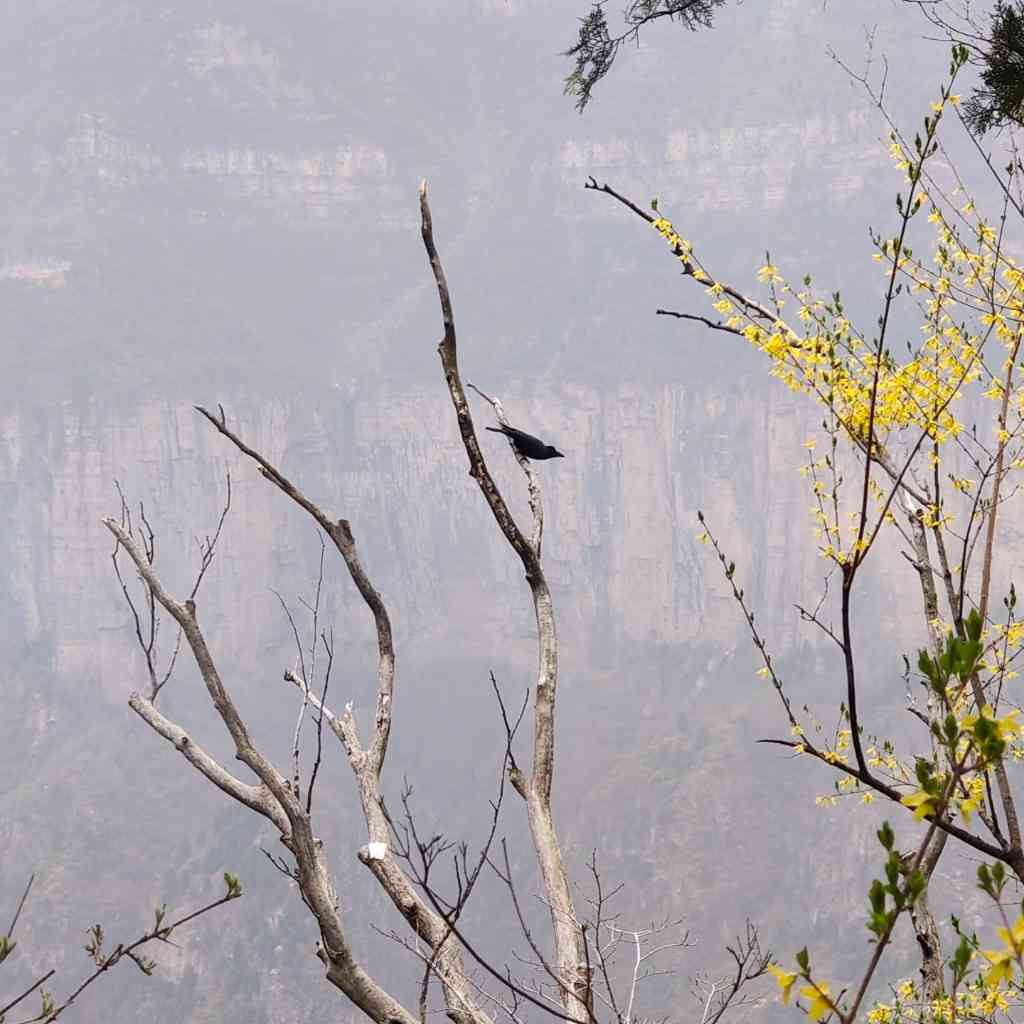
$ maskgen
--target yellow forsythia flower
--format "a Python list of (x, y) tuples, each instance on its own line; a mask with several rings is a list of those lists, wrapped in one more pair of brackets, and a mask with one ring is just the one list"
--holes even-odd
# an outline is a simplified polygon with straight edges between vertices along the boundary
[(812, 983), (801, 988), (800, 993), (811, 1001), (806, 1014), (812, 1022), (818, 1021), (834, 1008), (829, 996), (829, 985), (824, 983), (820, 984)]
[(778, 965), (773, 963), (768, 965), (768, 971), (774, 976), (781, 991), (782, 1000), (784, 1004), (788, 1005), (791, 997), (792, 989), (798, 977), (798, 974), (785, 971)]
[(922, 790), (917, 791), (902, 797), (900, 803), (914, 810), (915, 819), (920, 820), (935, 812), (938, 798)]
[(893, 1009), (891, 1005), (879, 1003), (868, 1012), (867, 1017), (869, 1024), (891, 1024), (893, 1017)]
[(1002, 981), (1011, 981), (1013, 973), (1013, 958), (1012, 953), (1005, 951), (982, 951), (982, 955), (993, 964), (984, 976), (985, 984), (991, 987), (998, 987)]

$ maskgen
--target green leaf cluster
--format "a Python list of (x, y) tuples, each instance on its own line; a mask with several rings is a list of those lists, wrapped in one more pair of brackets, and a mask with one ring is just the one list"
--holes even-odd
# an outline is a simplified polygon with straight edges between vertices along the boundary
[(927, 886), (922, 871), (916, 869), (908, 874), (904, 871), (902, 854), (895, 846), (895, 835), (887, 820), (877, 834), (880, 844), (888, 852), (884, 869), (885, 881), (874, 879), (868, 891), (870, 911), (867, 927), (879, 940), (892, 928), (900, 913), (912, 906)]
[(952, 927), (959, 940), (957, 947), (947, 965), (951, 971), (954, 989), (958, 988), (965, 979), (970, 969), (974, 953), (979, 947), (977, 936), (973, 933), (969, 936), (962, 932), (958, 918), (954, 914), (951, 918)]
[(996, 861), (990, 866), (983, 862), (977, 869), (978, 887), (995, 901), (999, 902), (1007, 881), (1005, 866), (1002, 862)]
[(937, 658), (924, 649), (919, 651), (918, 668), (927, 679), (932, 690), (944, 698), (951, 679), (955, 677), (965, 684), (977, 670), (983, 649), (981, 640), (982, 624), (978, 610), (973, 608), (965, 621), (966, 638), (960, 638), (950, 631), (947, 635), (945, 648)]

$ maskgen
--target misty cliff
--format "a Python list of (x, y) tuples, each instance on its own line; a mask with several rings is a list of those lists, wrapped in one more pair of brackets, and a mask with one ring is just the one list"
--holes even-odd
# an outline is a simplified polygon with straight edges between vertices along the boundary
[[(558, 783), (561, 831), (576, 869), (596, 847), (608, 877), (628, 883), (624, 912), (640, 922), (667, 912), (687, 919), (702, 944), (681, 969), (680, 986), (752, 913), (776, 942), (830, 930), (859, 911), (855, 902), (816, 908), (813, 892), (864, 868), (874, 842), (866, 816), (829, 849), (810, 799), (818, 789), (757, 740), (786, 730), (713, 559), (697, 540), (696, 508), (702, 508), (737, 564), (782, 664), (801, 670), (790, 682), (798, 699), (833, 701), (836, 678), (814, 638), (798, 628), (793, 600), (813, 601), (821, 564), (808, 540), (807, 499), (796, 466), (813, 412), (780, 388), (743, 404), (727, 393), (627, 384), (605, 393), (568, 381), (544, 390), (513, 382), (502, 397), (510, 414), (564, 445), (568, 459), (540, 467), (547, 509), (546, 554), (562, 644)], [(241, 873), (249, 891), (229, 927), (196, 928), (167, 966), (180, 985), (162, 1008), (159, 991), (118, 976), (104, 1000), (145, 999), (156, 1015), (229, 1003), (257, 1019), (288, 1020), (332, 999), (305, 950), (313, 939), (288, 888), (256, 848), (268, 840), (257, 819), (224, 804), (126, 709), (126, 695), (145, 681), (99, 519), (118, 510), (115, 478), (132, 500), (142, 500), (158, 535), (158, 568), (180, 592), (196, 569), (198, 537), (212, 532), (231, 472), (233, 509), (199, 601), (201, 618), (232, 689), (262, 741), (286, 759), (296, 701), (280, 677), (295, 655), (275, 590), (300, 614), (299, 597), (311, 598), (320, 554), (313, 525), (226, 447), (189, 406), (154, 403), (117, 411), (70, 403), (4, 419), (0, 480), (7, 502), (4, 642), (16, 667), (9, 688), (15, 713), (4, 718), (4, 768), (21, 781), (7, 801), (6, 848), (12, 863), (38, 866), (43, 887), (25, 943), (52, 933), (53, 916), (71, 936), (94, 916), (125, 929), (146, 910), (132, 895), (141, 888), (147, 900), (200, 901), (226, 868)], [(332, 394), (307, 402), (224, 402), (238, 429), (331, 512), (349, 517), (365, 563), (395, 619), (399, 670), (388, 790), (395, 801), (405, 774), (416, 784), (422, 815), (457, 837), (479, 835), (500, 763), (500, 727), (487, 676), (492, 669), (512, 702), (528, 690), (534, 671), (533, 621), (521, 572), (469, 477), (439, 371), (417, 390)], [(373, 712), (372, 625), (341, 565), (328, 551), (324, 609), (339, 646), (333, 703), (352, 701), (365, 722)], [(364, 839), (342, 750), (329, 744), (323, 828), (348, 902), (384, 925), (389, 919), (354, 856)], [(160, 700), (195, 736), (227, 756), (194, 669), (186, 658)], [(502, 440), (485, 434), (490, 462), (518, 512), (525, 512), (521, 476)], [(505, 819), (527, 890), (532, 885), (520, 807), (508, 806)], [(886, 629), (913, 642), (919, 614), (911, 585)], [(901, 707), (898, 666), (881, 661), (879, 712)], [(234, 928), (290, 953), (270, 972)], [(248, 998), (226, 994), (223, 972), (242, 974)], [(408, 964), (399, 959), (383, 975), (409, 985)], [(492, 891), (481, 911), (506, 915), (509, 907)], [(765, 790), (779, 791), (793, 818), (781, 818)], [(732, 445), (749, 453), (749, 469), (737, 475)], [(862, 608), (866, 629), (882, 629), (879, 611)], [(813, 849), (803, 846), (798, 821), (816, 829)], [(383, 941), (354, 924), (370, 951)], [(760, 388), (756, 371), (739, 384)]]
[[(295, 655), (275, 590), (295, 609), (313, 592), (320, 549), (314, 528), (204, 426), (190, 405), (223, 403), (234, 426), (327, 509), (350, 520), (366, 565), (395, 619), (399, 666), (388, 798), (409, 774), (425, 821), (471, 843), (484, 829), (504, 742), (487, 676), (492, 669), (513, 704), (533, 682), (533, 622), (521, 575), (467, 473), (434, 348), (441, 331), (435, 294), (418, 236), (416, 186), (429, 177), (437, 238), (454, 296), (464, 377), (501, 396), (512, 422), (555, 442), (568, 458), (540, 468), (547, 510), (545, 557), (562, 638), (557, 815), (568, 859), (577, 871), (596, 847), (609, 881), (625, 881), (623, 921), (684, 916), (698, 939), (651, 1008), (682, 1005), (689, 975), (707, 966), (750, 914), (781, 954), (816, 939), (852, 970), (863, 958), (862, 917), (875, 819), (812, 806), (831, 778), (809, 778), (760, 740), (785, 728), (694, 515), (702, 508), (734, 560), (796, 700), (835, 705), (835, 666), (791, 606), (817, 600), (823, 563), (814, 553), (799, 447), (818, 421), (813, 409), (770, 381), (755, 356), (718, 335), (653, 316), (656, 307), (699, 308), (654, 233), (582, 184), (589, 173), (665, 210), (723, 276), (749, 283), (768, 249), (794, 278), (809, 270), (853, 305), (877, 293), (866, 230), (884, 216), (894, 188), (878, 123), (825, 52), (826, 43), (859, 57), (864, 14), (802, 0), (730, 8), (708, 36), (652, 35), (625, 57), (582, 120), (560, 91), (579, 6), (528, 2), (430, 3), (364, 8), (315, 0), (185, 2), (170, 8), (81, 0), (24, 5), (2, 15), (0, 145), (0, 651), (8, 668), (0, 727), (2, 906), (38, 871), (16, 968), (84, 967), (83, 930), (98, 919), (117, 940), (147, 924), (150, 904), (196, 905), (218, 892), (223, 869), (241, 874), (247, 897), (167, 951), (153, 980), (123, 970), (91, 995), (86, 1020), (288, 1021), (339, 1011), (312, 954), (314, 936), (293, 892), (259, 849), (271, 840), (253, 817), (216, 797), (125, 705), (144, 679), (100, 517), (118, 512), (115, 479), (158, 529), (158, 569), (180, 593), (198, 563), (197, 539), (215, 528), (230, 469), (234, 504), (198, 606), (229, 684), (268, 751), (285, 759), (297, 705), (280, 677)], [(363, 840), (347, 763), (330, 744), (322, 784), (322, 827), (360, 954), (413, 1000), (418, 967), (367, 923), (393, 923), (354, 855)], [(881, 732), (899, 728), (904, 700), (899, 653), (921, 643), (914, 583), (897, 557), (881, 561), (858, 608)], [(328, 557), (323, 614), (337, 632), (336, 702), (372, 714), (373, 640), (367, 614), (337, 561)], [(205, 745), (226, 753), (188, 658), (160, 699)], [(485, 434), (489, 462), (520, 515), (526, 510), (521, 477), (502, 440)], [(489, 887), (472, 922), (486, 948), (510, 916), (506, 899)], [(505, 825), (525, 893), (533, 891), (520, 807), (508, 805)], [(878, 44), (918, 52), (889, 4), (877, 2)], [(915, 122), (931, 97), (916, 75), (893, 102)]]

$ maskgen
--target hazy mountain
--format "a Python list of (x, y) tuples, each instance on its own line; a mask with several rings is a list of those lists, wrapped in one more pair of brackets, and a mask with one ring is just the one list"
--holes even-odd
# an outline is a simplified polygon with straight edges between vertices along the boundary
[[(364, 6), (318, 2), (185, 2), (169, 7), (75, 1), (6, 7), (0, 52), (0, 385), (6, 402), (0, 422), (0, 646), (9, 672), (1, 727), (3, 906), (13, 903), (28, 871), (39, 872), (15, 967), (86, 966), (77, 946), (95, 919), (119, 940), (147, 921), (151, 903), (195, 904), (218, 892), (224, 868), (241, 874), (248, 895), (165, 953), (156, 980), (123, 969), (89, 996), (79, 1020), (288, 1021), (349, 1010), (323, 981), (299, 900), (258, 849), (274, 841), (253, 817), (219, 799), (127, 710), (126, 695), (144, 682), (99, 517), (117, 511), (116, 478), (159, 528), (160, 570), (180, 589), (198, 560), (195, 538), (214, 528), (229, 466), (235, 504), (200, 600), (202, 621), (258, 737), (285, 758), (297, 707), (280, 676), (293, 657), (289, 628), (273, 593), (310, 596), (320, 551), (314, 529), (204, 427), (190, 404), (223, 402), (242, 434), (352, 527), (396, 623), (400, 668), (387, 790), (395, 800), (408, 773), (424, 819), (470, 841), (484, 830), (503, 742), (487, 672), (516, 699), (533, 681), (532, 617), (519, 571), (467, 474), (435, 352), (440, 316), (419, 236), (416, 186), (429, 177), (437, 238), (453, 290), (465, 376), (501, 396), (513, 421), (555, 442), (568, 458), (541, 468), (548, 511), (546, 554), (562, 638), (558, 822), (575, 869), (597, 848), (610, 879), (624, 880), (623, 921), (683, 916), (700, 939), (649, 1007), (686, 1016), (687, 975), (716, 963), (719, 946), (753, 916), (781, 954), (806, 941), (836, 971), (857, 969), (867, 949), (862, 920), (877, 821), (846, 808), (819, 812), (811, 797), (832, 787), (754, 740), (785, 731), (714, 561), (697, 541), (696, 509), (704, 509), (734, 557), (797, 699), (836, 704), (834, 666), (791, 608), (821, 588), (798, 463), (815, 411), (768, 379), (758, 359), (723, 337), (653, 316), (655, 307), (697, 308), (652, 231), (582, 185), (589, 173), (665, 210), (723, 274), (751, 282), (767, 248), (787, 272), (841, 287), (865, 324), (876, 316), (867, 226), (885, 224), (896, 188), (878, 118), (824, 48), (861, 65), (864, 23), (879, 25), (874, 46), (889, 53), (894, 114), (917, 121), (946, 67), (942, 48), (922, 41), (912, 14), (881, 2), (840, 9), (805, 0), (729, 8), (707, 34), (653, 31), (622, 59), (582, 119), (560, 91), (580, 5), (493, 1)], [(420, 981), (412, 959), (369, 927), (395, 924), (354, 853), (363, 840), (347, 763), (331, 744), (321, 791), (323, 824), (359, 953), (405, 997)], [(902, 728), (901, 652), (922, 640), (913, 584), (896, 558), (878, 567), (858, 610), (871, 657), (879, 731)], [(325, 605), (339, 642), (334, 699), (370, 716), (374, 681), (370, 621), (338, 563), (329, 557)], [(214, 750), (227, 750), (186, 661), (165, 706)], [(510, 909), (493, 887), (473, 919), (485, 948), (505, 952), (494, 918)], [(505, 821), (526, 893), (532, 886), (521, 808), (509, 804)], [(523, 509), (522, 481), (499, 438), (486, 437), (501, 483)]]

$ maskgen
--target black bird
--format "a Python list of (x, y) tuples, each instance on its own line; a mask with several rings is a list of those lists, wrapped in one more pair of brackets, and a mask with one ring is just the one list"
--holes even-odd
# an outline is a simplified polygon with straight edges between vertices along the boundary
[(544, 460), (565, 456), (554, 447), (546, 444), (534, 436), (512, 427), (504, 425), (498, 427), (486, 427), (489, 431), (501, 433), (511, 440), (516, 450), (521, 456), (534, 460)]

